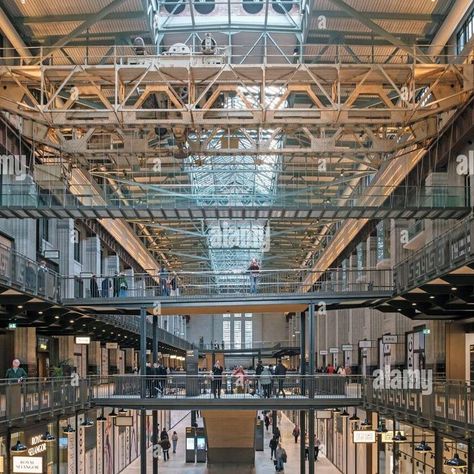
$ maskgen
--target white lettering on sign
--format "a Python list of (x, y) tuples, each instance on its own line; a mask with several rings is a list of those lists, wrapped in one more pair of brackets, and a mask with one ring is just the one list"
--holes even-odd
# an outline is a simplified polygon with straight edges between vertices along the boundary
[(33, 457), (17, 456), (13, 456), (12, 459), (13, 463), (13, 467), (12, 472), (15, 473), (38, 473), (43, 474), (43, 457)]
[(46, 443), (44, 443), (32, 447), (28, 449), (28, 452), (29, 456), (34, 456), (45, 451), (46, 451), (47, 447), (46, 448)]

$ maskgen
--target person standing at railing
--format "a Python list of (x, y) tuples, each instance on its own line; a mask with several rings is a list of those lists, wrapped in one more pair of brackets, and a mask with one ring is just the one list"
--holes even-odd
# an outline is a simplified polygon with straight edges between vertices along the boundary
[(118, 272), (115, 272), (115, 274), (113, 278), (113, 295), (114, 297), (118, 297), (120, 288), (119, 285), (119, 276)]
[(90, 294), (91, 298), (95, 298), (99, 297), (99, 290), (97, 280), (97, 278), (95, 274), (93, 274), (90, 280)]
[(213, 397), (216, 398), (221, 398), (222, 376), (223, 371), (223, 367), (221, 366), (219, 361), (216, 361), (216, 362), (212, 370), (212, 387)]
[(126, 297), (127, 295), (128, 285), (124, 274), (120, 273), (119, 276), (118, 280), (119, 292), (119, 297)]
[(248, 268), (248, 270), (250, 273), (250, 292), (252, 293), (256, 293), (257, 291), (257, 279), (259, 274), (260, 268), (256, 259), (254, 258), (253, 257)]
[(147, 362), (146, 365), (145, 369), (146, 381), (146, 396), (148, 397), (152, 397), (153, 393), (154, 377), (153, 378), (154, 372), (151, 363)]
[(110, 281), (108, 277), (104, 277), (101, 284), (101, 295), (103, 298), (107, 298), (109, 297)]
[(281, 359), (279, 359), (278, 362), (277, 366), (275, 368), (275, 376), (277, 377), (278, 385), (278, 389), (276, 395), (278, 399), (279, 396), (281, 392), (283, 396), (286, 399), (286, 395), (283, 388), (286, 375), (287, 371), (286, 367), (283, 365)]
[(161, 295), (164, 296), (169, 296), (168, 274), (168, 272), (165, 266), (162, 266), (160, 272), (160, 283)]
[(43, 295), (45, 295), (46, 285), (46, 278), (47, 268), (46, 263), (43, 259), (38, 267), (37, 278), (37, 288), (38, 294)]
[(272, 373), (269, 367), (265, 366), (262, 371), (260, 377), (260, 383), (262, 387), (263, 391), (263, 394), (264, 398), (270, 398), (271, 396), (272, 377)]
[(25, 370), (24, 369), (20, 367), (20, 360), (15, 358), (12, 362), (12, 367), (7, 370), (6, 373), (5, 377), (10, 380), (12, 381), (16, 381), (20, 383), (26, 379), (27, 378), (27, 374)]
[(252, 395), (253, 396), (257, 394), (260, 394), (260, 377), (264, 369), (264, 367), (262, 363), (262, 360), (258, 360), (257, 367), (256, 365), (255, 371), (255, 375), (254, 384), (253, 388)]

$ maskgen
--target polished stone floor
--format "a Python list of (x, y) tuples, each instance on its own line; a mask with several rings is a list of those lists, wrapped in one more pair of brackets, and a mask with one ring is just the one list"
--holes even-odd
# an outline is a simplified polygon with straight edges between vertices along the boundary
[[(185, 456), (184, 449), (185, 427), (190, 425), (190, 416), (187, 416), (184, 420), (177, 424), (171, 431), (177, 431), (179, 438), (177, 453), (173, 455), (170, 449), (170, 461), (164, 462), (160, 456), (159, 463), (159, 474), (272, 474), (276, 473), (273, 463), (270, 459), (270, 450), (268, 446), (271, 435), (271, 426), (268, 433), (265, 433), (265, 451), (261, 452), (256, 452), (255, 459), (255, 467), (251, 469), (245, 469), (240, 466), (220, 466), (209, 467), (205, 464), (188, 464), (184, 462)], [(284, 414), (281, 418), (280, 430), (282, 434), (283, 444), (288, 456), (288, 462), (285, 466), (284, 474), (299, 474), (299, 444), (295, 444), (292, 435), (293, 425)], [(319, 474), (339, 474), (341, 473), (321, 454), (316, 464), (316, 472)], [(138, 459), (122, 472), (125, 474), (139, 474), (140, 470), (140, 464)], [(172, 423), (176, 422), (184, 416), (186, 412), (173, 412)], [(147, 472), (152, 473), (152, 465), (151, 448), (148, 452)], [(202, 427), (202, 419), (198, 419), (198, 424)]]

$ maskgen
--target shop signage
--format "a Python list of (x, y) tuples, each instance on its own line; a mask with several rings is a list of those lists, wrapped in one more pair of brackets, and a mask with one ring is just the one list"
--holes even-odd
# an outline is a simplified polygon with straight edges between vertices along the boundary
[(359, 342), (359, 348), (371, 348), (372, 346), (372, 341), (362, 340), (360, 341)]
[(60, 253), (59, 255), (59, 250), (44, 250), (43, 256), (47, 259), (55, 259), (55, 260), (59, 259)]
[(43, 474), (43, 458), (41, 457), (12, 456), (13, 471), (12, 469), (13, 473), (38, 473)]
[(41, 439), (43, 435), (36, 435), (31, 437), (31, 441), (30, 443), (32, 447), (28, 449), (28, 452), (29, 456), (35, 456), (38, 454), (45, 452), (47, 448), (45, 442)]
[(106, 349), (118, 349), (118, 343), (111, 342), (107, 342), (109, 343), (106, 343)]
[[(387, 431), (389, 432), (382, 433), (381, 438), (381, 442), (384, 443), (393, 443), (393, 437), (395, 434), (395, 432), (391, 431)], [(403, 437), (405, 434), (405, 432), (404, 431), (400, 431), (400, 433)]]
[(328, 351), (326, 350), (320, 350), (319, 353), (321, 356), (325, 356), (328, 355)]
[(133, 426), (133, 417), (131, 416), (119, 416), (115, 418), (115, 425), (118, 426)]
[(397, 344), (398, 342), (398, 336), (396, 335), (383, 335), (382, 340), (383, 344)]
[(17, 324), (15, 323), (9, 323), (8, 325), (8, 329), (13, 330), (11, 329), (15, 329), (17, 328)]
[(342, 347), (342, 351), (352, 351), (353, 349), (353, 348), (352, 344), (343, 344)]
[(339, 348), (335, 347), (337, 348), (332, 347), (334, 348), (330, 348), (329, 351), (331, 354), (335, 354), (339, 353)]
[(332, 416), (332, 412), (327, 410), (317, 410), (316, 413), (316, 418), (319, 419), (330, 419)]
[(353, 442), (356, 443), (375, 443), (376, 441), (376, 432), (374, 431), (361, 430), (357, 431), (353, 431)]
[(87, 336), (77, 336), (75, 339), (75, 343), (78, 344), (90, 344), (91, 338)]
[(429, 328), (426, 328), (422, 330), (422, 333), (425, 335), (429, 335), (431, 331), (430, 330)]

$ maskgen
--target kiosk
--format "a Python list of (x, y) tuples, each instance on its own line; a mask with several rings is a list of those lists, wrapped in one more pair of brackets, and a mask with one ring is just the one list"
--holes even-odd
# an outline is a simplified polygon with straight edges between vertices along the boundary
[(207, 457), (206, 440), (204, 428), (200, 427), (201, 428), (196, 428), (196, 433), (197, 459), (196, 459), (198, 463), (208, 462), (207, 461)]
[(263, 420), (261, 420), (259, 416), (256, 421), (255, 432), (255, 450), (258, 451), (264, 451), (264, 425)]
[(186, 463), (195, 463), (196, 461), (196, 443), (195, 428), (190, 427), (186, 427)]

